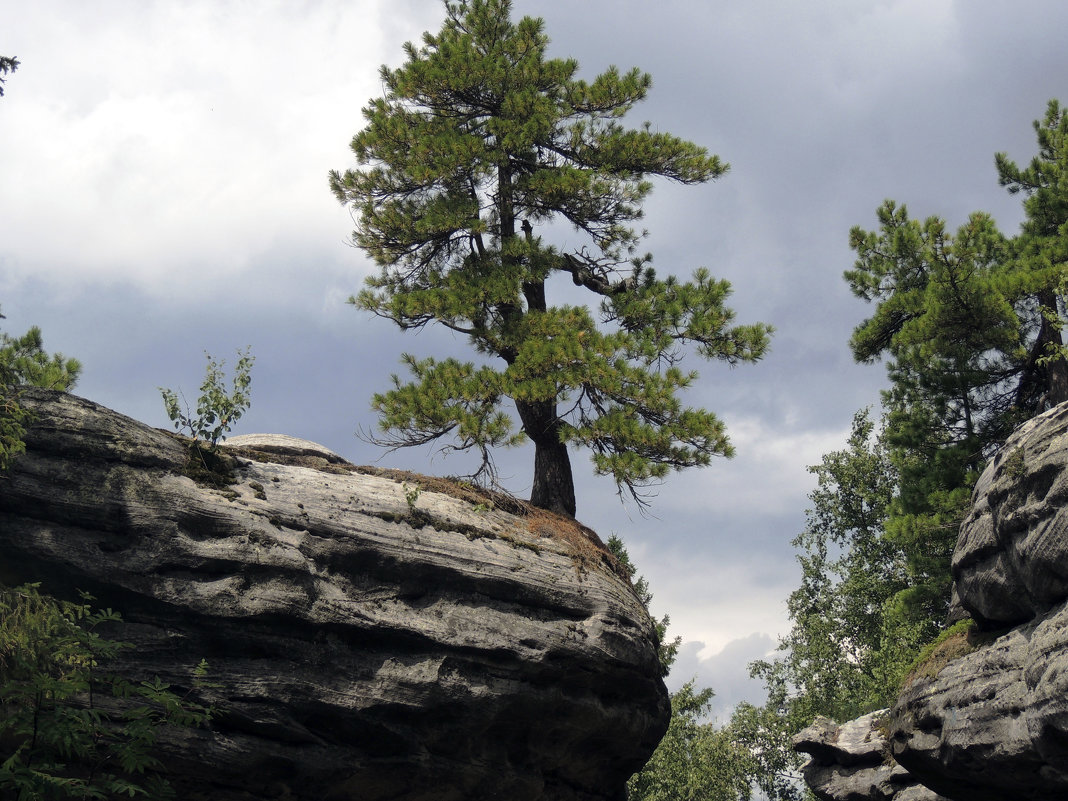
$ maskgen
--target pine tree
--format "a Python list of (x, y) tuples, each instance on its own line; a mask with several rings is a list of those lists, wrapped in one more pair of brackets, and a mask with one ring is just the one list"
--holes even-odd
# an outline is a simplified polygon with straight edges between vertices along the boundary
[(909, 555), (910, 587), (903, 598), (913, 609), (913, 620), (941, 621), (950, 593), (950, 556), (971, 488), (986, 459), (1018, 421), (1032, 413), (1015, 406), (1023, 364), (1023, 327), (1017, 311), (1022, 300), (1011, 292), (1010, 247), (989, 216), (978, 212), (953, 234), (934, 216), (922, 222), (909, 218), (906, 208), (888, 200), (879, 210), (880, 230), (871, 232), (854, 227), (850, 241), (858, 256), (854, 269), (844, 275), (856, 295), (877, 305), (873, 316), (856, 328), (850, 344), (858, 361), (873, 361), (887, 355), (891, 387), (882, 396), (887, 413), (886, 441), (900, 481), (887, 523), (887, 535)]
[[(669, 470), (708, 464), (712, 455), (732, 454), (723, 423), (711, 412), (683, 406), (677, 395), (697, 378), (678, 366), (685, 350), (733, 364), (761, 358), (771, 329), (764, 325), (732, 326), (734, 314), (725, 304), (730, 287), (701, 268), (688, 283), (655, 275), (648, 255), (634, 257), (644, 232), (634, 230), (655, 175), (683, 184), (703, 183), (725, 174), (728, 166), (703, 148), (651, 127), (626, 128), (620, 120), (650, 89), (649, 75), (610, 68), (591, 82), (578, 79), (576, 60), (548, 58), (542, 20), (528, 17), (512, 22), (510, 0), (446, 2), (446, 20), (439, 34), (424, 34), (422, 47), (407, 43), (403, 67), (380, 70), (386, 93), (363, 109), (368, 125), (351, 140), (359, 168), (329, 175), (337, 199), (352, 206), (358, 226), (352, 238), (382, 269), (351, 302), (410, 330), (435, 322), (465, 335), (484, 360), (480, 363), (403, 357), (414, 379), (373, 397), (385, 437), (374, 440), (391, 447), (425, 444), (450, 434), (456, 448), (481, 454), (480, 477), (494, 477), (491, 449), (531, 440), (535, 447), (532, 504), (574, 516), (575, 500), (568, 445), (590, 448), (595, 468), (643, 504), (640, 489), (663, 478)], [(550, 306), (546, 286), (556, 277), (587, 291), (600, 303), (596, 314), (586, 305)], [(584, 239), (581, 248), (564, 252), (537, 234), (555, 221), (568, 222)], [(512, 399), (520, 422), (519, 431), (501, 405)]]
[(853, 229), (849, 238), (858, 260), (844, 276), (857, 296), (875, 304), (874, 314), (855, 329), (851, 344), (856, 359), (871, 362), (887, 356), (891, 388), (883, 394), (887, 417), (885, 439), (899, 477), (898, 493), (889, 511), (885, 534), (907, 554), (910, 586), (901, 596), (904, 617), (928, 627), (941, 624), (950, 593), (950, 557), (975, 480), (987, 460), (1017, 424), (1068, 397), (1068, 369), (1062, 341), (1059, 296), (1064, 294), (1068, 244), (1068, 122), (1057, 101), (1051, 101), (1044, 122), (1034, 122), (1040, 153), (1022, 170), (1002, 153), (995, 158), (1000, 183), (1014, 193), (1024, 192), (1026, 221), (1016, 239), (1005, 238), (988, 215), (977, 211), (953, 234), (941, 218), (910, 219), (905, 207), (888, 200), (878, 211), (880, 230)]
[(15, 57), (0, 56), (0, 97), (4, 96), (4, 86), (6, 73), (14, 73), (21, 64)]
[(1021, 169), (1003, 153), (997, 153), (995, 161), (1000, 183), (1012, 194), (1023, 193), (1026, 218), (1019, 236), (1014, 240), (1017, 280), (1022, 290), (1031, 294), (1034, 299), (1031, 309), (1035, 335), (1027, 359), (1027, 380), (1021, 382), (1018, 394), (1020, 403), (1035, 402), (1035, 397), (1049, 405), (1068, 400), (1068, 361), (1061, 332), (1060, 300), (1068, 291), (1065, 268), (1068, 263), (1068, 109), (1062, 109), (1057, 100), (1050, 100), (1044, 120), (1033, 123), (1040, 151), (1026, 169)]

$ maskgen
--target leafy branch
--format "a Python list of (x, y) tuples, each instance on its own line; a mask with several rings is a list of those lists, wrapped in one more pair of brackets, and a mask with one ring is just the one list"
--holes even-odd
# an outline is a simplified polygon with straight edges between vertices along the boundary
[[(29, 584), (14, 588), (0, 587), (0, 741), (9, 754), (0, 764), (0, 797), (23, 799), (101, 799), (140, 795), (149, 798), (174, 798), (174, 794), (162, 773), (164, 768), (156, 754), (157, 735), (164, 726), (200, 727), (209, 724), (215, 709), (192, 698), (193, 692), (205, 689), (206, 662), (193, 669), (191, 686), (184, 694), (157, 678), (137, 683), (98, 670), (133, 645), (105, 638), (99, 631), (104, 626), (121, 622), (121, 616), (111, 609), (93, 610), (89, 594), (81, 593), (81, 603), (58, 600), (41, 593), (37, 584)], [(101, 691), (115, 700), (104, 704)]]
[(223, 386), (225, 361), (217, 361), (205, 352), (208, 364), (194, 416), (182, 394), (183, 403), (179, 404), (178, 396), (173, 390), (159, 387), (168, 415), (177, 431), (187, 431), (195, 444), (207, 441), (209, 450), (214, 451), (218, 443), (250, 407), (251, 370), (254, 359), (250, 354), (250, 347), (242, 351), (238, 351), (239, 358), (237, 362), (229, 393)]

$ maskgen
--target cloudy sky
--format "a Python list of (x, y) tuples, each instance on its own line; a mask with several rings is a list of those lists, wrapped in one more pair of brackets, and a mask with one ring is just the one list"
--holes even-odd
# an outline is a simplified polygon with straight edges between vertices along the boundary
[[(654, 90), (632, 118), (706, 145), (733, 166), (725, 179), (699, 188), (660, 184), (645, 208), (657, 269), (687, 275), (699, 265), (732, 282), (739, 322), (763, 320), (777, 327), (771, 354), (755, 367), (701, 366), (702, 379), (687, 400), (717, 412), (727, 422), (739, 456), (674, 477), (661, 489), (649, 518), (619, 503), (610, 482), (590, 476), (585, 454), (575, 453), (580, 519), (604, 535), (620, 534), (685, 646), (669, 685), (691, 678), (717, 690), (720, 714), (742, 697), (761, 700), (744, 666), (769, 652), (788, 627), (784, 600), (800, 579), (790, 541), (801, 527), (812, 478), (804, 468), (843, 443), (853, 411), (878, 401), (883, 368), (853, 364), (845, 343), (868, 309), (849, 293), (840, 275), (853, 264), (846, 237), (852, 224), (875, 227), (874, 209), (887, 197), (907, 203), (914, 216), (943, 215), (954, 228), (974, 209), (988, 210), (1010, 234), (1020, 223), (1019, 201), (997, 187), (992, 155), (1001, 150), (1023, 163), (1035, 154), (1032, 124), (1052, 97), (1068, 102), (1068, 5), (1061, 0), (753, 0), (743, 3), (720, 0), (515, 0), (515, 13), (543, 16), (555, 55), (577, 57), (587, 78), (612, 64), (650, 71)], [(345, 244), (353, 223), (328, 190), (326, 172), (353, 164), (347, 144), (362, 123), (361, 108), (380, 91), (378, 65), (401, 63), (401, 44), (441, 25), (440, 0), (95, 0), (1, 1), (0, 53), (22, 61), (0, 100), (0, 301), (9, 333), (41, 325), (48, 348), (79, 357), (86, 365), (77, 393), (154, 425), (169, 426), (157, 387), (173, 387), (195, 397), (207, 351), (224, 358), (249, 345), (255, 356), (252, 409), (233, 433), (278, 432), (313, 439), (364, 465), (382, 456), (353, 433), (373, 425), (369, 395), (385, 387), (401, 352), (466, 355), (464, 343), (436, 330), (408, 336), (344, 304), (372, 268), (362, 253)], [(378, 462), (429, 473), (461, 473), (465, 467), (429, 451), (407, 451)], [(501, 463), (507, 485), (519, 495), (529, 491), (531, 451), (508, 453)]]

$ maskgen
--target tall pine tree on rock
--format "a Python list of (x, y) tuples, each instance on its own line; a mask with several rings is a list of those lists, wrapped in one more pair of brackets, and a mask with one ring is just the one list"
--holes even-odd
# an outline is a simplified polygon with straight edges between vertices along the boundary
[[(678, 365), (687, 351), (733, 364), (761, 358), (771, 330), (764, 324), (735, 325), (726, 301), (731, 287), (700, 268), (689, 282), (656, 276), (649, 255), (634, 257), (644, 232), (633, 229), (656, 175), (683, 184), (704, 183), (725, 173), (728, 166), (699, 146), (645, 125), (627, 129), (620, 120), (649, 91), (650, 77), (636, 69), (624, 73), (612, 67), (589, 83), (576, 77), (577, 61), (547, 58), (542, 20), (528, 17), (512, 22), (510, 0), (446, 2), (446, 19), (439, 34), (424, 34), (422, 47), (407, 43), (402, 67), (380, 70), (386, 94), (363, 109), (368, 125), (351, 140), (358, 168), (330, 173), (331, 188), (358, 220), (353, 239), (382, 269), (351, 302), (410, 330), (437, 323), (465, 335), (485, 359), (480, 363), (403, 356), (413, 380), (393, 379), (393, 389), (373, 396), (383, 435), (374, 441), (392, 447), (426, 444), (449, 435), (451, 449), (476, 451), (481, 457), (480, 477), (493, 478), (492, 448), (534, 442), (533, 505), (573, 516), (576, 502), (568, 446), (588, 447), (595, 467), (643, 504), (642, 489), (673, 470), (708, 464), (711, 456), (733, 453), (723, 424), (711, 411), (685, 407), (678, 396), (697, 376)], [(545, 289), (554, 279), (587, 292), (597, 305), (549, 305)], [(534, 231), (548, 232), (554, 220), (569, 223), (582, 237), (578, 249), (553, 246)], [(519, 430), (503, 407), (509, 398), (516, 406)]]

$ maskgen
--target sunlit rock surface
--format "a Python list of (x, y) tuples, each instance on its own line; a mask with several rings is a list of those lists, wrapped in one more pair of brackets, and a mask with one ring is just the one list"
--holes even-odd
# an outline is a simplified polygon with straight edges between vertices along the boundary
[(821, 801), (944, 801), (943, 797), (922, 785), (903, 767), (891, 759), (885, 733), (881, 729), (888, 711), (884, 709), (840, 725), (822, 716), (792, 739), (794, 750), (811, 755), (803, 770), (805, 781)]

